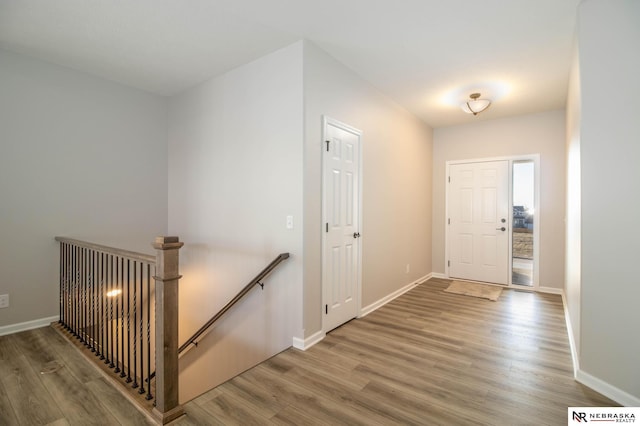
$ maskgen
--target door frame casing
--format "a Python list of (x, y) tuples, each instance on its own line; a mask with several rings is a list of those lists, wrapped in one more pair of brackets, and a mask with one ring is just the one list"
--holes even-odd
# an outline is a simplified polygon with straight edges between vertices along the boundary
[(448, 260), (450, 260), (449, 228), (448, 224), (449, 212), (449, 188), (448, 179), (451, 165), (460, 164), (501, 161), (508, 161), (508, 189), (509, 211), (511, 216), (513, 211), (513, 162), (529, 160), (534, 162), (534, 208), (536, 213), (534, 230), (533, 235), (533, 250), (534, 254), (533, 271), (533, 286), (517, 285), (512, 284), (513, 268), (512, 256), (513, 250), (513, 230), (512, 217), (510, 216), (508, 231), (509, 231), (508, 240), (509, 259), (508, 266), (508, 283), (507, 288), (515, 288), (525, 290), (538, 290), (540, 286), (539, 284), (540, 234), (540, 221), (539, 216), (541, 211), (540, 194), (540, 154), (528, 154), (526, 155), (520, 155), (457, 160), (450, 160), (445, 162), (445, 215), (444, 219), (445, 235), (445, 251), (444, 272), (445, 278), (449, 279), (450, 277)]
[[(358, 208), (358, 223), (359, 233), (363, 236), (363, 204), (362, 200), (363, 186), (363, 131), (323, 114), (322, 119), (322, 131), (321, 150), (322, 159), (321, 163), (322, 167), (321, 180), (322, 217), (321, 226), (322, 239), (321, 254), (321, 272), (322, 294), (321, 303), (319, 307), (322, 317), (322, 329), (324, 333), (328, 333), (324, 305), (327, 303), (326, 296), (327, 283), (325, 281), (325, 269), (327, 260), (325, 254), (327, 236), (324, 230), (325, 223), (327, 223), (326, 198), (326, 163), (324, 151), (324, 145), (327, 140), (327, 127), (331, 125), (351, 133), (357, 135), (359, 143), (359, 162), (358, 179), (359, 183), (358, 188), (357, 202)], [(362, 236), (355, 241), (358, 246), (358, 250), (356, 272), (356, 283), (355, 300), (356, 312), (354, 318), (361, 314), (362, 306)]]

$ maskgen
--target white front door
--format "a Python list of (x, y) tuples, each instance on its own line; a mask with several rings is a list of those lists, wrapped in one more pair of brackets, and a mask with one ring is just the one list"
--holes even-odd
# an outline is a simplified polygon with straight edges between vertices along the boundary
[(360, 152), (361, 132), (334, 120), (325, 117), (324, 126), (323, 161), (323, 278), (323, 330), (327, 332), (357, 316), (358, 310), (360, 266), (359, 202), (360, 186)]
[(448, 211), (449, 241), (449, 277), (508, 285), (509, 253), (509, 230), (510, 222), (509, 205), (508, 160), (450, 165), (449, 171)]

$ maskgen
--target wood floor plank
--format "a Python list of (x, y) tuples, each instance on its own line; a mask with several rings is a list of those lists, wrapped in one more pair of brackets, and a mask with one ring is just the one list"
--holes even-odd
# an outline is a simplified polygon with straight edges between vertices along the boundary
[(57, 426), (72, 425), (136, 425), (153, 424), (126, 399), (106, 383), (100, 374), (67, 342), (53, 328), (46, 327), (0, 337), (0, 425), (53, 425)]
[(85, 384), (85, 386), (91, 393), (95, 399), (99, 401), (102, 406), (107, 409), (110, 414), (122, 425), (129, 425), (133, 426), (144, 425), (153, 425), (153, 423), (127, 400), (123, 398), (121, 394), (103, 378), (100, 377)]
[(29, 362), (16, 345), (16, 334), (4, 336), (0, 339), (0, 378), (19, 424), (26, 425), (39, 425), (51, 423), (63, 418), (63, 414), (48, 391), (32, 368)]
[[(69, 370), (65, 361), (57, 356), (57, 352), (49, 350), (47, 342), (44, 335), (36, 330), (29, 332), (15, 334), (16, 343), (20, 350), (29, 361), (33, 369), (40, 374), (40, 379), (51, 395), (67, 420), (72, 424), (85, 425), (110, 425), (117, 424), (117, 420), (105, 408), (92, 393), (86, 391), (85, 387)], [(60, 368), (49, 373), (41, 373), (50, 363), (57, 363)]]
[(286, 376), (281, 374), (274, 367), (264, 363), (250, 370), (250, 374), (259, 380), (260, 386), (269, 389), (291, 405), (299, 407), (303, 407), (306, 412), (311, 414), (316, 418), (323, 420), (327, 424), (340, 424), (341, 422), (355, 425), (360, 424), (365, 424), (360, 416), (334, 401), (322, 396), (317, 393), (315, 388), (301, 385), (294, 380), (289, 380)]
[(0, 425), (17, 425), (18, 421), (11, 403), (4, 387), (1, 380), (0, 383)]
[(292, 426), (306, 425), (311, 426), (325, 426), (329, 423), (323, 418), (316, 417), (311, 413), (300, 406), (290, 405), (280, 412), (270, 420), (270, 423), (275, 425)]
[(229, 392), (225, 392), (202, 405), (201, 408), (208, 412), (212, 418), (215, 418), (225, 424), (234, 424), (252, 426), (257, 426), (264, 425), (268, 420), (259, 411), (255, 410), (244, 400)]
[(45, 426), (71, 426), (67, 419), (63, 418), (64, 419), (61, 419), (51, 423), (49, 423)]
[(355, 370), (359, 363), (354, 365), (353, 368), (343, 368), (338, 364), (326, 363), (313, 357), (301, 356), (299, 352), (291, 350), (281, 353), (277, 358), (289, 361), (294, 366), (293, 371), (298, 373), (298, 370), (304, 370), (306, 374), (317, 374), (321, 377), (325, 377), (330, 378), (331, 382), (344, 388), (356, 392), (362, 389), (369, 381), (369, 379)]
[(171, 423), (171, 426), (223, 426), (225, 423), (214, 417), (193, 400), (188, 405), (188, 410), (187, 414), (180, 417)]
[(38, 332), (42, 338), (46, 339), (50, 349), (54, 350), (57, 356), (65, 360), (65, 364), (69, 370), (76, 378), (80, 383), (88, 383), (101, 377), (100, 373), (92, 366), (86, 362), (82, 355), (74, 348), (57, 332), (50, 327), (44, 327), (33, 331)]
[(261, 388), (256, 387), (248, 380), (242, 376), (238, 376), (219, 387), (219, 391), (233, 395), (237, 398), (245, 401), (245, 404), (266, 418), (271, 418), (287, 406), (280, 402), (269, 392)]

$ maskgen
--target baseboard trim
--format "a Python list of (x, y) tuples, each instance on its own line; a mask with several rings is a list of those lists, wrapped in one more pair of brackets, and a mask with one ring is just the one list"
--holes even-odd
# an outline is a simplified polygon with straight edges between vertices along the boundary
[(0, 326), (0, 336), (8, 335), (20, 332), (48, 326), (53, 322), (59, 321), (59, 316), (51, 316), (53, 317), (48, 317), (29, 321), (5, 326)]
[(563, 289), (551, 287), (538, 287), (537, 290), (539, 292), (553, 294), (557, 294), (562, 295), (563, 293)]
[(576, 374), (576, 380), (581, 383), (622, 405), (628, 407), (640, 407), (640, 399), (598, 378), (587, 373), (582, 370), (578, 370)]
[(563, 290), (561, 294), (562, 299), (564, 312), (565, 320), (569, 341), (572, 359), (573, 365), (574, 377), (575, 379), (579, 370), (579, 360), (576, 343), (575, 343), (573, 330), (570, 316), (567, 303), (566, 302), (566, 297)]
[(640, 399), (580, 369), (579, 359), (575, 342), (571, 321), (564, 291), (561, 291), (566, 325), (569, 340), (574, 372), (574, 377), (576, 381), (598, 392), (612, 400), (626, 407), (636, 407), (640, 406)]
[(421, 283), (431, 278), (432, 274), (430, 273), (426, 275), (397, 290), (390, 294), (367, 306), (361, 309), (358, 318), (361, 318), (367, 315), (398, 297), (412, 289)]
[(431, 278), (445, 279), (449, 279), (448, 278), (444, 273), (431, 273)]
[(293, 337), (293, 341), (292, 346), (297, 349), (305, 351), (314, 345), (323, 340), (326, 335), (324, 331), (321, 330), (304, 339), (296, 337)]

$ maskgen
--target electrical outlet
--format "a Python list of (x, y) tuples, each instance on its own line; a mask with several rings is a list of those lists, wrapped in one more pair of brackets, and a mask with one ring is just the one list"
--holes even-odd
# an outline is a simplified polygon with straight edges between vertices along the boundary
[(0, 308), (8, 308), (9, 306), (9, 295), (7, 294), (3, 295), (0, 295)]
[(410, 264), (407, 264), (406, 267), (406, 273), (408, 274), (410, 271)]

